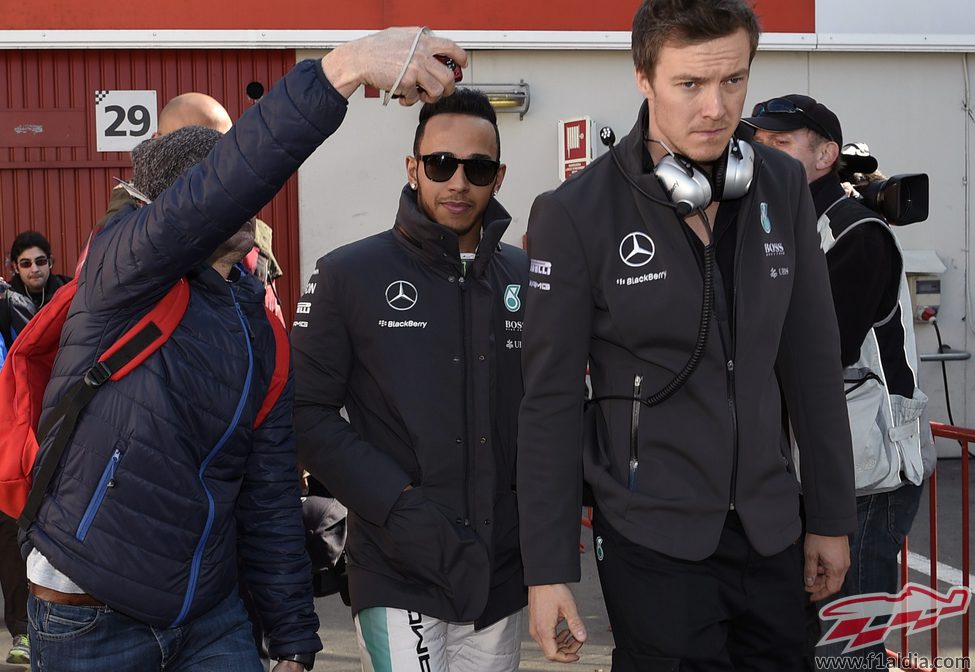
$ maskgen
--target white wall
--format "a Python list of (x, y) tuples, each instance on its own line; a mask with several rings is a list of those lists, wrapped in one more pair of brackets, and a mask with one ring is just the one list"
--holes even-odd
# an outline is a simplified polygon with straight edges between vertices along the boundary
[[(531, 85), (531, 106), (523, 121), (517, 114), (499, 114), (503, 161), (509, 166), (499, 199), (514, 217), (505, 239), (512, 244), (520, 244), (533, 198), (540, 192), (558, 186), (557, 122), (561, 118), (589, 114), (599, 123), (613, 125), (619, 137), (631, 128), (641, 99), (633, 83), (631, 60), (627, 52), (526, 52), (498, 51), (474, 53), (465, 74), (464, 83), (516, 83), (523, 79)], [(302, 273), (306, 276), (322, 252), (391, 226), (400, 191), (406, 181), (405, 158), (411, 151), (419, 107), (403, 108), (393, 103), (384, 109), (378, 99), (365, 99), (361, 90), (353, 96), (345, 124), (305, 165), (300, 172)], [(298, 58), (312, 56), (314, 52), (302, 52)]]
[(816, 30), (820, 33), (847, 33), (866, 34), (870, 33), (905, 34), (975, 34), (975, 17), (970, 0), (927, 0), (923, 3), (911, 0), (816, 0)]
[[(975, 276), (974, 259), (966, 248), (966, 239), (975, 240), (975, 229), (967, 210), (971, 187), (966, 183), (975, 163), (970, 133), (973, 123), (962, 108), (965, 92), (963, 55), (934, 53), (760, 52), (754, 63), (745, 112), (757, 101), (788, 93), (807, 93), (831, 107), (843, 122), (845, 141), (867, 141), (885, 173), (927, 172), (932, 182), (930, 219), (895, 231), (905, 249), (934, 249), (948, 268), (943, 277), (942, 304), (939, 322), (945, 342), (956, 348), (975, 352), (975, 333), (964, 322), (972, 292), (965, 293), (966, 277)], [(497, 83), (527, 81), (531, 86), (531, 109), (522, 121), (512, 114), (499, 114), (503, 159), (509, 167), (500, 199), (514, 217), (506, 239), (517, 245), (525, 229), (532, 200), (537, 193), (557, 186), (557, 120), (589, 114), (597, 127), (611, 124), (619, 138), (631, 128), (640, 99), (633, 83), (630, 53), (621, 51), (480, 51), (473, 54), (464, 82)], [(300, 171), (302, 275), (307, 278), (317, 257), (339, 245), (390, 227), (405, 177), (404, 157), (410, 153), (418, 108), (382, 107), (377, 99), (364, 99), (361, 91), (353, 97), (346, 123)], [(975, 426), (975, 363), (948, 363), (955, 423)], [(932, 398), (932, 418), (947, 421), (939, 367), (923, 363), (924, 388)], [(934, 352), (937, 347), (932, 326), (918, 326), (919, 353)]]

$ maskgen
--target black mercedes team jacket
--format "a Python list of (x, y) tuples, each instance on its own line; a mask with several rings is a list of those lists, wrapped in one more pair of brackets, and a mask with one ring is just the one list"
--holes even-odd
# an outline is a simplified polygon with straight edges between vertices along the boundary
[[(856, 527), (850, 438), (839, 361), (837, 328), (810, 195), (799, 163), (779, 152), (757, 145), (752, 189), (738, 203), (731, 344), (722, 342), (721, 331), (713, 322), (698, 369), (675, 395), (655, 408), (639, 407), (635, 424), (632, 401), (609, 400), (599, 403), (597, 418), (604, 426), (598, 449), (586, 453), (585, 476), (608, 523), (634, 542), (677, 558), (698, 561), (714, 553), (729, 509), (737, 510), (752, 546), (763, 555), (778, 553), (799, 537), (798, 486), (789, 458), (789, 443), (782, 428), (779, 379), (800, 445), (807, 529), (823, 535), (846, 535)], [(525, 394), (520, 417), (518, 482), (521, 495), (521, 530), (526, 578), (529, 585), (578, 581), (578, 517), (583, 428), (583, 375), (589, 362), (594, 396), (633, 396), (635, 376), (642, 377), (642, 397), (657, 392), (681, 370), (695, 346), (701, 309), (702, 275), (692, 244), (673, 209), (650, 201), (630, 186), (611, 156), (605, 155), (558, 189), (535, 200), (529, 223), (530, 276), (524, 337)], [(641, 159), (647, 107), (616, 150), (623, 168), (643, 189), (662, 201), (667, 198), (655, 177), (644, 172)], [(640, 465), (634, 486), (628, 484), (631, 441), (635, 439)]]
[[(379, 606), (407, 609), (449, 621), (476, 621), (478, 626), (488, 625), (522, 608), (526, 601), (518, 539), (515, 481), (517, 413), (523, 390), (520, 361), (524, 287), (527, 283), (526, 253), (499, 241), (511, 218), (494, 199), (485, 213), (483, 235), (476, 258), (464, 276), (460, 262), (456, 234), (420, 213), (413, 190), (404, 187), (394, 229), (337, 249), (320, 259), (298, 307), (292, 335), (297, 386), (295, 417), (301, 463), (350, 509), (347, 548), (352, 611)], [(345, 407), (349, 421), (339, 414)]]

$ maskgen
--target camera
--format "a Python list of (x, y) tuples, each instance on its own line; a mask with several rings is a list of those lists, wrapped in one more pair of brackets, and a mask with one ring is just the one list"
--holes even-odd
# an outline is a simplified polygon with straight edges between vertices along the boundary
[(861, 196), (861, 202), (872, 210), (882, 215), (889, 224), (900, 226), (927, 220), (929, 205), (929, 182), (928, 175), (924, 173), (896, 175), (886, 179), (877, 181), (866, 181), (861, 184), (853, 184)]
[(859, 194), (859, 200), (866, 206), (883, 217), (890, 225), (901, 226), (926, 220), (929, 212), (929, 179), (926, 173), (912, 173), (896, 175), (888, 178), (877, 172), (878, 164), (876, 158), (870, 155), (868, 146), (864, 143), (848, 143), (842, 147), (842, 162), (839, 174), (841, 181), (850, 182)]

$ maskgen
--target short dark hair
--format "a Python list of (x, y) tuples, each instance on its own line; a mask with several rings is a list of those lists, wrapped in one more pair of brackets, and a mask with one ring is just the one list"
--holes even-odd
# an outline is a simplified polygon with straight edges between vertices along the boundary
[(749, 63), (755, 56), (761, 31), (757, 17), (745, 0), (644, 0), (633, 17), (631, 40), (632, 57), (637, 70), (652, 80), (655, 65), (661, 50), (669, 42), (683, 45), (700, 43), (728, 36), (743, 28), (748, 35), (750, 44)]
[(498, 154), (496, 159), (500, 160), (501, 147), (500, 136), (497, 124), (497, 116), (486, 95), (480, 90), (464, 87), (457, 87), (452, 95), (444, 97), (435, 102), (423, 104), (419, 114), (419, 122), (416, 130), (413, 148), (414, 155), (418, 154), (420, 145), (427, 122), (432, 118), (441, 114), (457, 114), (478, 117), (489, 121), (494, 128)]
[(40, 233), (36, 231), (24, 231), (16, 236), (11, 247), (10, 254), (10, 259), (11, 263), (16, 263), (19, 257), (24, 251), (33, 247), (37, 247), (41, 249), (47, 257), (51, 258), (51, 246), (48, 240)]

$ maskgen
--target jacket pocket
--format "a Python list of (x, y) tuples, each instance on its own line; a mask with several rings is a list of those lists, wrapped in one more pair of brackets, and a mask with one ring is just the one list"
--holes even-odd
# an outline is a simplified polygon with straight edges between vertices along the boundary
[(881, 487), (899, 474), (900, 466), (898, 453), (889, 451), (885, 444), (883, 429), (884, 421), (885, 389), (881, 380), (868, 369), (848, 369), (844, 374), (848, 415), (854, 456), (855, 482), (857, 493)]
[(78, 541), (84, 541), (97, 513), (101, 506), (109, 489), (115, 485), (114, 481), (118, 465), (122, 455), (120, 444), (116, 444), (110, 457), (103, 470), (102, 474), (80, 522), (75, 536)]
[(460, 620), (472, 620), (479, 615), (487, 599), (489, 587), (490, 561), (487, 548), (470, 527), (465, 526), (462, 518), (452, 517), (436, 503), (425, 498), (422, 487), (416, 487), (401, 494), (377, 537), (377, 542), (391, 567), (407, 580), (439, 587), (450, 599)]
[(892, 424), (887, 431), (887, 438), (893, 444), (901, 458), (901, 470), (905, 479), (916, 486), (923, 482), (923, 462), (921, 452), (920, 417), (927, 405), (928, 398), (920, 389), (915, 388), (911, 399), (898, 395), (891, 395)]
[(93, 632), (111, 611), (109, 607), (89, 607), (57, 604), (38, 599), (30, 601), (28, 605), (28, 619), (34, 631), (31, 635), (32, 640), (36, 637), (39, 642), (67, 643)]

